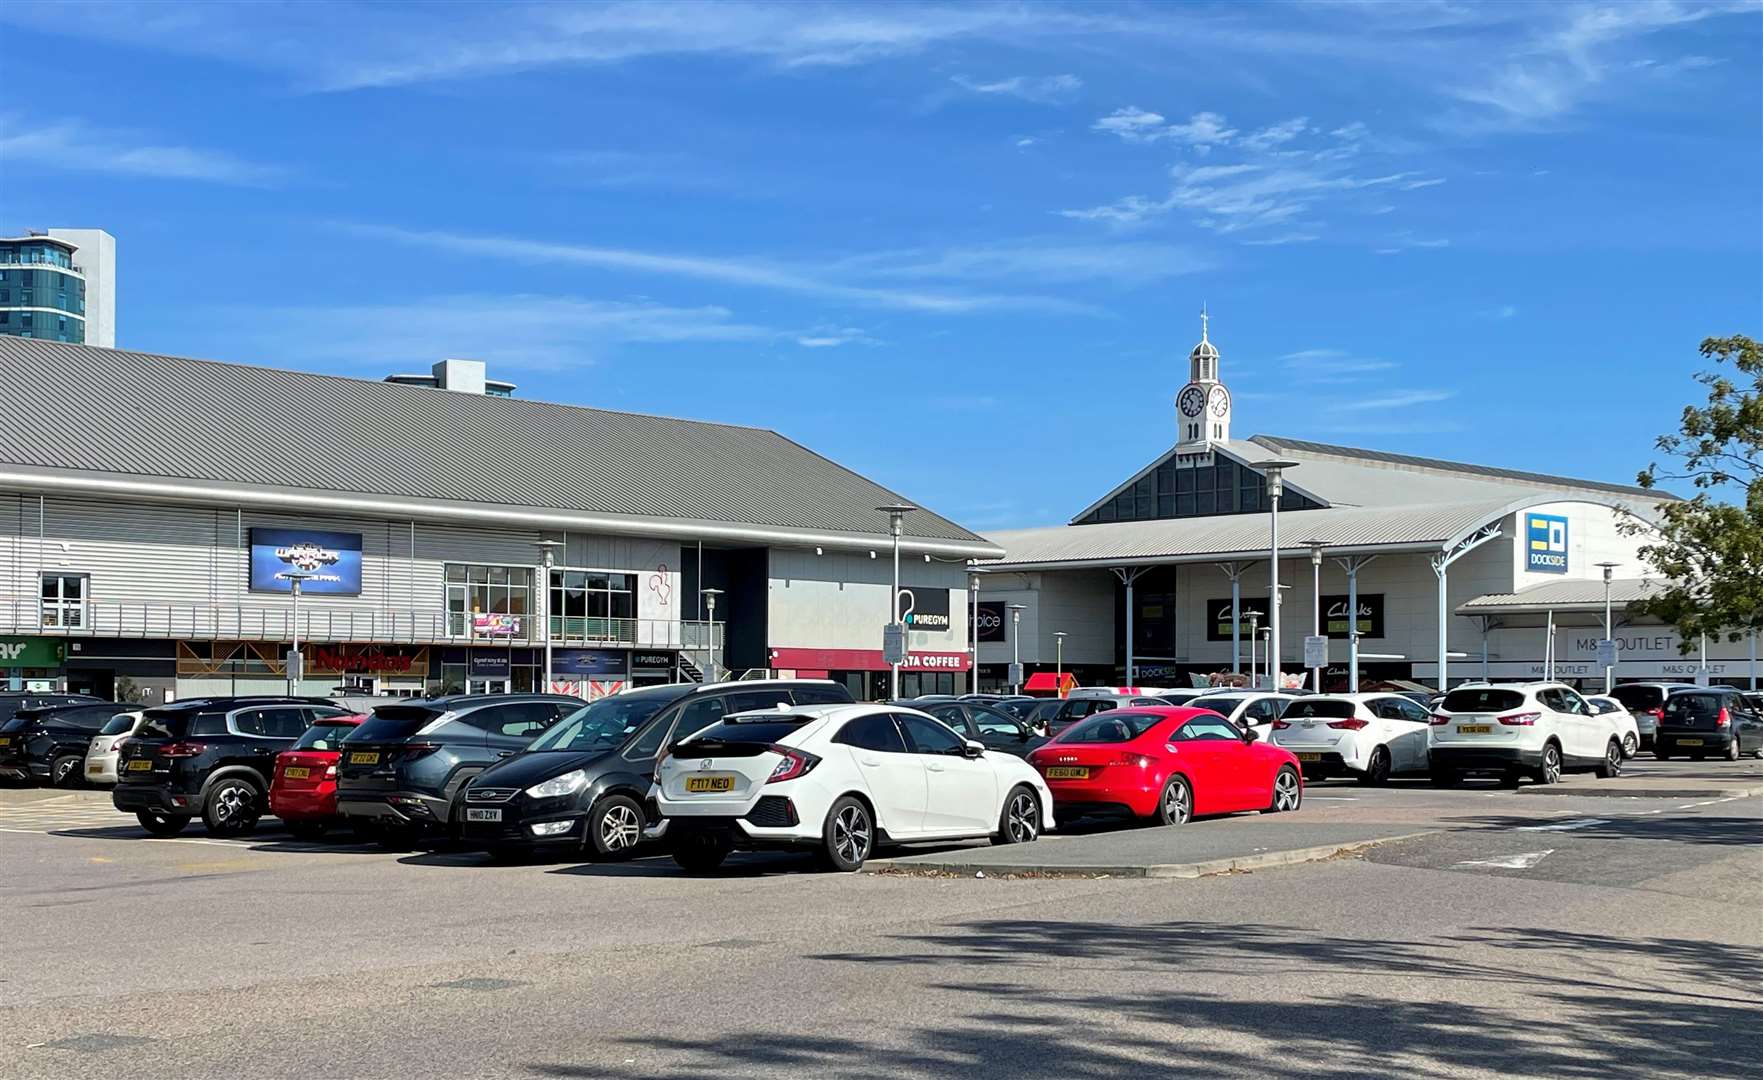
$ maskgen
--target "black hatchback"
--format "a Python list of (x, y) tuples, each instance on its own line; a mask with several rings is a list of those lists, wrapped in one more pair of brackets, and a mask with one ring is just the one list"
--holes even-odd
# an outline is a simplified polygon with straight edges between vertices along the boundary
[(823, 680), (771, 680), (714, 684), (677, 684), (637, 689), (600, 700), (573, 713), (521, 752), (479, 774), (465, 790), (464, 840), (501, 858), (547, 848), (584, 850), (602, 859), (625, 858), (661, 820), (647, 803), (659, 749), (700, 730), (729, 714), (783, 706), (850, 703), (853, 699), (844, 684)]
[(140, 729), (120, 747), (113, 803), (118, 810), (135, 813), (142, 826), (154, 835), (176, 835), (198, 814), (211, 835), (230, 836), (248, 834), (267, 811), (267, 799), (277, 754), (291, 747), (310, 725), (321, 718), (348, 714), (325, 699), (281, 697), (191, 698), (144, 711)]
[(1673, 693), (1663, 702), (1654, 739), (1654, 752), (1658, 759), (1665, 760), (1675, 755), (1701, 759), (1714, 754), (1736, 762), (1744, 752), (1763, 754), (1763, 718), (1740, 691), (1726, 687), (1699, 688)]
[(83, 781), (83, 763), (90, 740), (117, 714), (137, 707), (120, 702), (84, 702), (21, 710), (0, 726), (0, 779), (49, 782), (58, 787), (76, 787)]

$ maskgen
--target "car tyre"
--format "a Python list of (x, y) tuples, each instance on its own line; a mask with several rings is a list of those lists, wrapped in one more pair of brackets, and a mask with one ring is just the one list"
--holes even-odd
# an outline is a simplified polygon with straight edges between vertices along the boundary
[(595, 802), (587, 815), (587, 839), (597, 860), (620, 861), (631, 857), (642, 840), (643, 822), (643, 810), (635, 800), (623, 795), (609, 795)]
[(1001, 812), (999, 828), (993, 839), (993, 844), (1002, 845), (1033, 842), (1039, 837), (1041, 822), (1041, 808), (1038, 796), (1029, 787), (1020, 785), (1011, 791)]
[(192, 819), (188, 816), (160, 814), (148, 811), (139, 811), (136, 815), (138, 821), (147, 832), (155, 836), (167, 837), (179, 834), (187, 827)]
[(1185, 824), (1192, 818), (1193, 808), (1193, 790), (1186, 778), (1172, 775), (1166, 783), (1160, 795), (1156, 815), (1161, 824), (1168, 826), (1177, 826)]
[(1545, 744), (1542, 753), (1542, 761), (1533, 774), (1533, 779), (1539, 784), (1548, 785), (1560, 782), (1562, 771), (1562, 758), (1559, 746), (1552, 741)]
[(1624, 735), (1622, 746), (1623, 755), (1625, 759), (1631, 759), (1637, 756), (1639, 749), (1639, 745), (1637, 737), (1632, 734)]
[(1389, 781), (1392, 767), (1390, 754), (1386, 746), (1377, 746), (1374, 751), (1365, 771), (1356, 778), (1361, 785), (1383, 785)]
[(1605, 753), (1596, 770), (1596, 774), (1599, 779), (1613, 779), (1620, 776), (1622, 771), (1623, 752), (1621, 746), (1615, 739), (1610, 739), (1607, 745)]
[(853, 796), (843, 796), (830, 807), (824, 826), (821, 853), (822, 861), (831, 869), (841, 872), (853, 872), (860, 868), (873, 850), (875, 825), (867, 805)]
[(1726, 754), (1726, 760), (1735, 762), (1741, 759), (1743, 753), (1739, 737), (1735, 732), (1729, 744), (1728, 750)]
[(708, 874), (720, 867), (732, 850), (732, 844), (727, 838), (711, 834), (702, 834), (681, 839), (672, 853), (674, 861), (689, 874)]
[(1267, 812), (1272, 813), (1291, 812), (1299, 809), (1302, 801), (1302, 787), (1297, 770), (1289, 766), (1282, 766), (1276, 775), (1273, 785), (1270, 803)]
[(53, 786), (59, 788), (72, 788), (81, 787), (83, 780), (83, 770), (84, 758), (68, 755), (54, 759), (50, 767), (50, 781)]
[(328, 825), (323, 821), (290, 821), (284, 823), (287, 830), (292, 837), (297, 840), (310, 842), (320, 840), (324, 835)]
[(215, 783), (204, 800), (202, 816), (208, 833), (215, 836), (237, 836), (246, 834), (254, 829), (262, 812), (262, 794), (253, 783), (238, 777), (227, 777)]

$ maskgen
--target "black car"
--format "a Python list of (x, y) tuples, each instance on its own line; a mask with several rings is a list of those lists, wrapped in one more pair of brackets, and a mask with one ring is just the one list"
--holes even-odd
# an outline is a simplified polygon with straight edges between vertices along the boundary
[(730, 713), (795, 705), (846, 704), (853, 700), (845, 685), (825, 680), (785, 680), (712, 684), (677, 684), (637, 689), (600, 700), (573, 713), (521, 752), (477, 775), (465, 790), (464, 840), (501, 858), (561, 846), (587, 850), (599, 858), (626, 858), (649, 827), (660, 823), (647, 798), (660, 748), (701, 730)]
[(101, 703), (102, 699), (90, 695), (28, 691), (0, 692), (0, 728), (13, 719), (19, 711), (46, 708), (70, 704)]
[(267, 811), (267, 799), (277, 754), (286, 749), (317, 719), (348, 714), (326, 699), (256, 696), (187, 699), (143, 711), (142, 727), (120, 748), (113, 799), (116, 809), (135, 813), (142, 826), (154, 835), (169, 836), (181, 832), (194, 816), (201, 815), (209, 835), (230, 836), (248, 834)]
[(337, 802), (339, 813), (395, 842), (434, 831), (456, 836), (464, 819), (461, 792), (472, 778), (500, 760), (518, 753), (562, 716), (573, 713), (586, 703), (575, 697), (542, 694), (490, 694), (411, 699), (380, 706), (338, 745), (342, 755), (337, 767)]
[(908, 701), (887, 703), (918, 709), (941, 721), (964, 738), (982, 743), (988, 749), (1023, 757), (1048, 740), (1037, 735), (1022, 721), (996, 707), (983, 702), (963, 699), (955, 702), (924, 705)]
[(1744, 753), (1751, 752), (1763, 756), (1763, 717), (1738, 689), (1726, 687), (1699, 687), (1692, 690), (1673, 692), (1663, 703), (1654, 739), (1654, 753), (1659, 760), (1668, 760), (1673, 754), (1699, 760), (1713, 754), (1735, 761)]
[(19, 710), (11, 719), (0, 725), (0, 779), (49, 782), (59, 787), (77, 787), (83, 781), (83, 763), (90, 740), (118, 713), (134, 707), (120, 702), (86, 702)]

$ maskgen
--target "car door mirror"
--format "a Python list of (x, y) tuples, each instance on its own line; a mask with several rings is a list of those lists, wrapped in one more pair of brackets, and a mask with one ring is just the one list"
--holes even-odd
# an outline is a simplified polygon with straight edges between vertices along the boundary
[(1252, 729), (1240, 730), (1240, 737), (1245, 744), (1251, 744), (1257, 741), (1255, 733)]
[(969, 740), (964, 742), (963, 749), (963, 756), (969, 759), (976, 759), (981, 757), (985, 751), (985, 746), (981, 743)]

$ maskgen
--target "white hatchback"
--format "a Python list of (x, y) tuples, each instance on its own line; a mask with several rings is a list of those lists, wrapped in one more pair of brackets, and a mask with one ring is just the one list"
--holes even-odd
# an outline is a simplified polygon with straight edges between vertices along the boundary
[(1281, 692), (1248, 690), (1220, 690), (1205, 692), (1182, 703), (1187, 707), (1209, 709), (1224, 716), (1262, 741), (1270, 741), (1274, 730), (1273, 724), (1291, 702), (1299, 700), (1301, 696)]
[(1307, 778), (1320, 779), (1331, 775), (1350, 774), (1365, 784), (1380, 784), (1397, 774), (1429, 772), (1428, 737), (1430, 714), (1420, 704), (1402, 695), (1386, 693), (1301, 696), (1289, 704), (1273, 724), (1272, 742), (1295, 754)]
[(651, 796), (664, 821), (677, 863), (690, 872), (709, 872), (737, 848), (814, 850), (833, 870), (856, 870), (880, 844), (990, 837), (994, 843), (1029, 843), (1054, 826), (1051, 795), (1039, 773), (1022, 759), (964, 739), (928, 715), (909, 708), (862, 704), (824, 706), (734, 714), (671, 746), (657, 763)]
[(91, 738), (84, 762), (84, 780), (93, 784), (115, 784), (117, 780), (117, 768), (120, 748), (124, 741), (138, 731), (142, 723), (143, 713), (138, 710), (118, 714), (105, 724), (97, 736)]
[(1615, 697), (1601, 695), (1587, 695), (1585, 699), (1597, 714), (1606, 718), (1612, 723), (1616, 735), (1620, 742), (1625, 759), (1633, 758), (1638, 752), (1640, 745), (1640, 732), (1637, 718)]
[(1452, 785), (1469, 772), (1497, 773), (1508, 786), (1516, 786), (1526, 774), (1540, 784), (1556, 784), (1565, 770), (1594, 768), (1601, 778), (1620, 775), (1623, 757), (1622, 741), (1611, 718), (1600, 715), (1572, 688), (1555, 682), (1504, 684), (1465, 684), (1452, 689), (1434, 710), (1430, 735), (1434, 782)]

